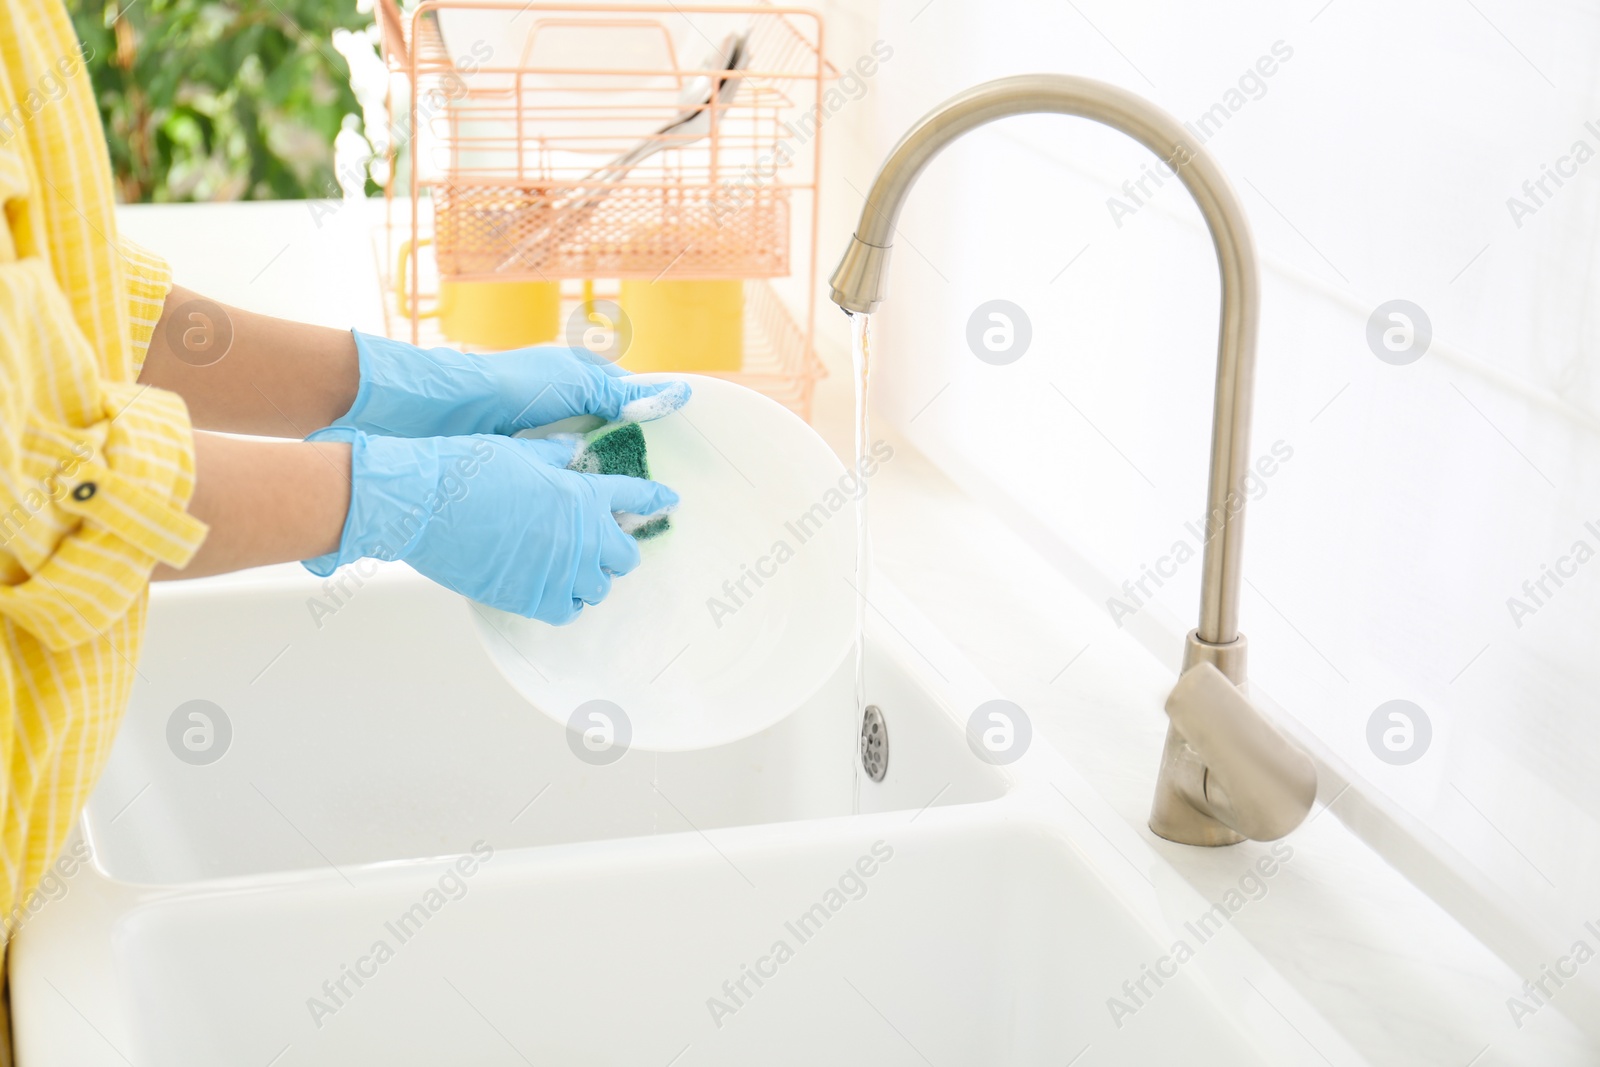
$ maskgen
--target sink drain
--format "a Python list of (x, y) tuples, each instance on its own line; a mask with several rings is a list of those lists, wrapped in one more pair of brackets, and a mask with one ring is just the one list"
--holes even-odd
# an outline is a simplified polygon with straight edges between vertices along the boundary
[(860, 746), (862, 766), (872, 781), (881, 782), (886, 775), (888, 760), (888, 739), (886, 723), (881, 709), (875, 705), (868, 705), (865, 710), (861, 729)]

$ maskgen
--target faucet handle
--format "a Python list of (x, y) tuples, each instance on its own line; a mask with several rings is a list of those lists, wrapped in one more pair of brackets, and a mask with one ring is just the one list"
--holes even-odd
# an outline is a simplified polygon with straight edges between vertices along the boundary
[(1257, 840), (1275, 840), (1294, 830), (1310, 811), (1316, 795), (1316, 771), (1309, 756), (1288, 740), (1214, 664), (1202, 660), (1184, 671), (1164, 706), (1173, 727), (1206, 768), (1195, 788), (1184, 790), (1190, 804), (1243, 836)]

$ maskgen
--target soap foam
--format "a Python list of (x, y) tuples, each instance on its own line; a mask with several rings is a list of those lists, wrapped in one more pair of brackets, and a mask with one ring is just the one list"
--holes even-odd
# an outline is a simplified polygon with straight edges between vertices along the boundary
[(648, 515), (640, 515), (624, 512), (613, 512), (613, 517), (622, 531), (631, 536), (638, 536), (640, 530), (677, 511), (679, 505), (672, 505)]
[(585, 443), (576, 449), (567, 466), (568, 470), (591, 474), (602, 474), (600, 457), (589, 450)]
[(633, 423), (651, 421), (677, 411), (689, 400), (690, 388), (687, 382), (676, 381), (670, 383), (658, 393), (631, 401), (622, 407), (618, 423)]

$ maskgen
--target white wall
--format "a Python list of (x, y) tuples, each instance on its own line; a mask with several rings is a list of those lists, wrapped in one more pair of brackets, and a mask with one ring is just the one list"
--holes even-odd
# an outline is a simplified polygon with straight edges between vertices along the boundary
[[(950, 93), (987, 78), (1039, 69), (1099, 77), (1144, 94), (1183, 119), (1198, 119), (1273, 47), (1292, 52), (1207, 143), (1234, 182), (1254, 229), (1266, 272), (1253, 452), (1292, 448), (1251, 509), (1243, 606), (1256, 680), (1362, 775), (1440, 832), (1492, 881), (1562, 923), (1585, 913), (1600, 886), (1600, 777), (1590, 771), (1600, 740), (1594, 636), (1600, 629), (1600, 562), (1584, 565), (1518, 626), (1506, 601), (1581, 540), (1600, 550), (1600, 403), (1592, 320), (1600, 157), (1536, 205), (1521, 190), (1581, 140), (1600, 153), (1600, 11), (1552, 2), (1113, 3), (1109, 0), (866, 0), (828, 5), (836, 62), (878, 36), (894, 48), (864, 107), (830, 128), (829, 190), (848, 210), (825, 205), (822, 263), (832, 266), (878, 160), (903, 128)], [(1162, 557), (1202, 510), (1218, 294), (1214, 258), (1194, 207), (1173, 181), (1118, 227), (1106, 199), (1152, 158), (1120, 136), (1071, 119), (1018, 119), (974, 133), (929, 168), (901, 221), (888, 302), (878, 319), (875, 409), (973, 490), (1045, 525), (1101, 578), (1102, 596)], [(1033, 348), (1010, 367), (984, 365), (964, 343), (967, 317), (980, 302), (1000, 296), (1024, 307), (1033, 322)], [(1415, 700), (1433, 722), (1432, 749), (1414, 765), (1388, 767), (1367, 748), (1366, 721), (1380, 702)], [(1368, 315), (1394, 297), (1420, 304), (1436, 332), (1430, 352), (1408, 367), (1381, 362), (1366, 345)], [(1141, 614), (1176, 632), (1193, 623), (1199, 564), (1188, 563)], [(1506, 201), (1515, 194), (1538, 208), (1516, 225)]]

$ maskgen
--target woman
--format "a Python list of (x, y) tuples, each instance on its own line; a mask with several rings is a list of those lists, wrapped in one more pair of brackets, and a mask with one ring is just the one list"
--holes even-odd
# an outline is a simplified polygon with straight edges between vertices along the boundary
[[(639, 563), (638, 547), (618, 526), (613, 513), (655, 514), (676, 504), (672, 490), (651, 481), (568, 472), (572, 444), (515, 440), (508, 434), (582, 413), (618, 419), (628, 404), (664, 393), (669, 402), (638, 405), (656, 411), (681, 405), (689, 393), (682, 383), (645, 386), (566, 348), (540, 348), (481, 358), (277, 320), (217, 305), (174, 287), (161, 260), (117, 238), (108, 155), (78, 43), (60, 0), (0, 0), (0, 516), (0, 863), (6, 939), (13, 932), (100, 772), (128, 698), (141, 643), (149, 578), (194, 576), (298, 559), (320, 575), (360, 558), (402, 559), (438, 582), (477, 600), (553, 623), (568, 622)], [(279, 442), (224, 436), (206, 430), (295, 438)]]

